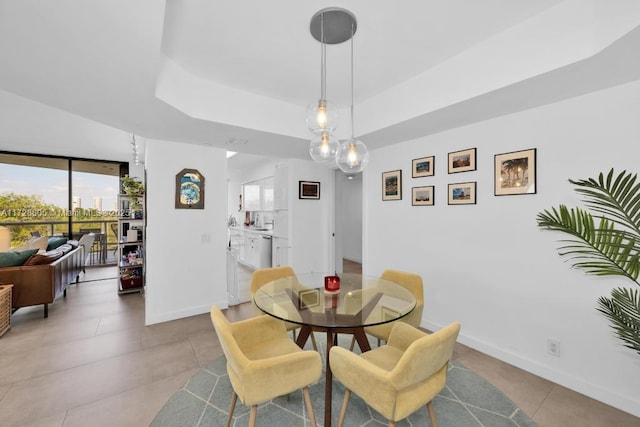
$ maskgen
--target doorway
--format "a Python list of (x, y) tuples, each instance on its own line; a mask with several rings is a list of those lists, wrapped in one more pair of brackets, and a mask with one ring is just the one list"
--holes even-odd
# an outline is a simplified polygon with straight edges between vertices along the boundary
[(362, 174), (346, 174), (337, 168), (334, 172), (334, 260), (336, 272), (361, 272), (363, 253), (362, 245), (363, 239), (362, 233), (363, 215), (362, 207), (363, 201), (363, 195)]

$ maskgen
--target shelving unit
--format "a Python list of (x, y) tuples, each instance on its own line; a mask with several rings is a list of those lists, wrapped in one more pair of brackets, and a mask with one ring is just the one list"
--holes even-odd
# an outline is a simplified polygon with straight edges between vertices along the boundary
[(144, 196), (133, 196), (121, 194), (118, 197), (119, 214), (118, 225), (118, 264), (119, 276), (118, 293), (121, 294), (135, 292), (143, 292), (145, 284), (145, 210)]

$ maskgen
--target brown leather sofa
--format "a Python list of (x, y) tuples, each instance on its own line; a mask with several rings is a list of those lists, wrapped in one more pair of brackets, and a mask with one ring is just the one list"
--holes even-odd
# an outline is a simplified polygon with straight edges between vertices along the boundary
[(12, 307), (14, 311), (21, 307), (44, 304), (44, 317), (48, 318), (48, 304), (52, 303), (61, 296), (66, 296), (66, 290), (68, 285), (73, 282), (78, 282), (80, 273), (84, 265), (84, 248), (70, 245), (64, 245), (60, 247), (42, 254), (34, 255), (23, 265), (15, 267), (6, 267), (0, 268), (0, 283), (13, 284), (12, 293)]

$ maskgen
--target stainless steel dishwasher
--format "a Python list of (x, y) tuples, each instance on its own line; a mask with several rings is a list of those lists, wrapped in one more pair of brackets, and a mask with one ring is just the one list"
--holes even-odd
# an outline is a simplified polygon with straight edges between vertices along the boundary
[(263, 234), (260, 237), (258, 245), (259, 245), (259, 268), (267, 268), (272, 266), (272, 236)]

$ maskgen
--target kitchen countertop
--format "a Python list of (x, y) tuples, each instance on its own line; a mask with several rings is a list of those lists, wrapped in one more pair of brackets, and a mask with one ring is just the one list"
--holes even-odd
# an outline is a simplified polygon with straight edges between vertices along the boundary
[(240, 226), (230, 226), (229, 229), (234, 231), (238, 231), (263, 235), (267, 235), (272, 236), (273, 234), (273, 229), (257, 229), (252, 227)]

